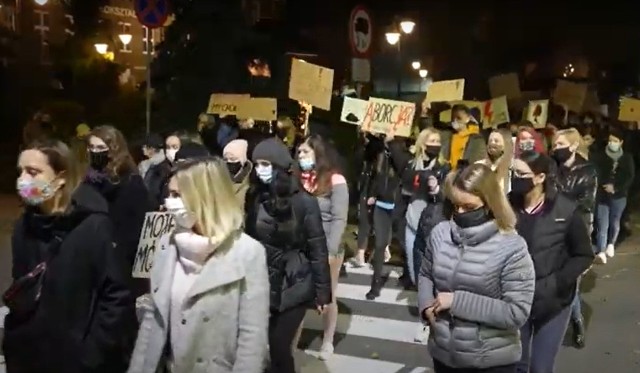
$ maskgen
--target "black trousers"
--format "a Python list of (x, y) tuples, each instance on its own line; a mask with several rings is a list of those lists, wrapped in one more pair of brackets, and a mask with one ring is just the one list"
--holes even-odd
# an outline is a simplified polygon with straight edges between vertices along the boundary
[(507, 365), (482, 369), (472, 368), (451, 368), (445, 365), (434, 359), (433, 361), (434, 365), (434, 369), (435, 373), (516, 373), (516, 365), (514, 364)]
[(375, 240), (373, 258), (372, 262), (374, 273), (372, 279), (372, 289), (376, 290), (380, 290), (382, 286), (382, 274), (383, 270), (385, 249), (390, 242), (392, 230), (393, 211), (388, 210), (375, 206), (373, 212), (373, 227), (375, 234)]
[(373, 208), (373, 206), (367, 206), (367, 197), (363, 197), (365, 198), (360, 198), (358, 209), (358, 230), (357, 241), (358, 249), (365, 248), (368, 242), (368, 240), (371, 234), (371, 225), (372, 215), (371, 211)]
[(269, 373), (296, 373), (295, 368), (294, 359), (292, 355), (292, 342), (303, 319), (306, 313), (306, 307), (302, 306), (298, 306), (281, 312), (271, 314), (269, 322), (269, 348), (271, 363)]

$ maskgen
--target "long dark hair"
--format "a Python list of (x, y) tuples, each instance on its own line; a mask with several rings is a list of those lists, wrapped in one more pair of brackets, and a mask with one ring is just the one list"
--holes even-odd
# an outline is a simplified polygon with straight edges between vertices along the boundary
[(108, 148), (110, 160), (106, 168), (111, 181), (117, 182), (123, 177), (130, 174), (137, 173), (137, 168), (129, 151), (129, 147), (123, 134), (117, 129), (108, 125), (103, 125), (93, 129), (87, 139), (94, 136), (104, 141)]
[[(307, 137), (304, 141), (315, 153), (315, 168), (317, 184), (317, 188), (312, 194), (317, 196), (326, 194), (332, 189), (332, 176), (337, 173), (342, 173), (340, 165), (338, 153), (334, 146), (318, 134), (314, 134)], [(299, 176), (300, 170), (297, 166), (295, 170), (296, 175)]]

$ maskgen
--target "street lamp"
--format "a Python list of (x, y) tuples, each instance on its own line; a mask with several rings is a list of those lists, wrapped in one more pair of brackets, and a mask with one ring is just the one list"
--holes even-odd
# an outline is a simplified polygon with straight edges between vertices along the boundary
[(391, 45), (395, 45), (398, 43), (399, 43), (401, 35), (399, 32), (394, 32), (389, 32), (385, 34), (386, 39), (389, 44)]
[(47, 4), (48, 2), (48, 0), (34, 0), (35, 3), (41, 6), (43, 6)]
[(403, 32), (403, 33), (408, 34), (412, 33), (413, 29), (414, 30), (416, 23), (410, 20), (406, 20), (401, 22), (400, 23), (400, 27)]
[[(402, 73), (404, 64), (403, 60), (401, 44), (401, 38), (402, 34), (410, 34), (414, 31), (416, 24), (410, 20), (404, 20), (394, 24), (393, 28), (385, 34), (386, 40), (390, 45), (396, 45), (398, 54), (397, 57), (398, 70), (397, 85), (397, 96), (399, 99), (401, 95)], [(411, 65), (415, 71), (421, 67), (419, 61), (414, 61)]]
[(132, 41), (132, 35), (130, 34), (120, 34), (119, 37), (120, 40), (125, 47)]
[(108, 48), (108, 44), (102, 43), (95, 43), (94, 46), (98, 54), (105, 55), (107, 52)]
[(413, 61), (411, 65), (414, 70), (416, 70), (420, 69), (421, 65), (422, 64), (418, 61)]
[(425, 78), (426, 78), (428, 74), (428, 70), (424, 69), (420, 69), (419, 72), (419, 76), (424, 79)]

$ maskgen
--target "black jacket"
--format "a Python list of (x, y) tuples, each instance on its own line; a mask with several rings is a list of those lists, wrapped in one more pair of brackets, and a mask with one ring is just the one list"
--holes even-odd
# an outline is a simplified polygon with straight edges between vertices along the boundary
[(426, 186), (427, 180), (429, 176), (435, 176), (438, 181), (441, 186), (446, 176), (450, 172), (451, 168), (448, 163), (441, 163), (437, 159), (433, 168), (429, 170), (415, 170), (415, 160), (413, 156), (400, 141), (393, 141), (389, 143), (389, 150), (394, 169), (399, 170), (400, 181), (403, 192), (411, 195), (412, 199), (417, 198), (425, 198)]
[(418, 274), (425, 254), (426, 242), (433, 228), (438, 224), (446, 219), (444, 207), (444, 197), (442, 191), (439, 194), (431, 195), (427, 198), (427, 205), (421, 213), (413, 249), (415, 273)]
[(524, 212), (522, 199), (511, 196), (511, 201), (518, 216), (517, 231), (526, 241), (534, 264), (536, 275), (536, 286), (530, 318), (539, 326), (547, 322), (571, 304), (575, 293), (577, 280), (586, 269), (592, 264), (594, 255), (591, 247), (590, 236), (576, 203), (562, 194), (549, 193), (540, 212), (532, 215)]
[(144, 182), (148, 190), (149, 196), (153, 210), (157, 210), (160, 206), (164, 204), (164, 199), (168, 197), (168, 191), (167, 187), (172, 168), (171, 163), (167, 160), (166, 160), (154, 166), (150, 167), (144, 178)]
[[(593, 161), (597, 170), (598, 178), (597, 200), (600, 202), (606, 202), (612, 198), (615, 199), (627, 197), (630, 188), (634, 180), (635, 174), (635, 167), (632, 155), (626, 152), (616, 162), (604, 152), (595, 156)], [(614, 194), (606, 193), (603, 186), (606, 184), (613, 184), (614, 188)]]
[(578, 210), (583, 214), (593, 214), (595, 210), (597, 185), (598, 185), (596, 168), (592, 163), (586, 160), (581, 156), (576, 154), (575, 162), (571, 167), (559, 166), (557, 170), (556, 185), (558, 190), (576, 202)]
[(389, 203), (395, 203), (396, 199), (396, 194), (400, 184), (400, 177), (399, 177), (401, 170), (396, 169), (391, 158), (390, 150), (386, 149), (378, 155), (378, 160), (374, 163), (372, 181), (368, 193), (368, 197), (374, 198), (378, 201)]
[(40, 215), (32, 209), (24, 213), (15, 225), (12, 240), (13, 261), (12, 274), (14, 280), (23, 277), (44, 260), (44, 256), (56, 236), (64, 239), (56, 254), (49, 260), (38, 307), (34, 314), (26, 320), (19, 320), (10, 312), (6, 319), (3, 348), (8, 370), (15, 373), (82, 372), (95, 372), (112, 373), (125, 372), (127, 367), (127, 356), (131, 353), (137, 330), (128, 327), (128, 321), (135, 317), (135, 303), (130, 291), (130, 271), (123, 251), (116, 249), (114, 242), (113, 228), (107, 213), (107, 202), (92, 188), (83, 183), (75, 192), (71, 206), (66, 214), (55, 216)]
[(246, 209), (247, 213), (245, 232), (265, 246), (271, 291), (270, 305), (273, 312), (280, 312), (299, 305), (307, 304), (326, 305), (331, 303), (331, 284), (325, 235), (323, 230), (321, 214), (316, 198), (298, 189), (293, 178), (287, 175), (284, 180), (292, 186), (290, 192), (280, 198), (276, 205), (271, 195), (276, 192), (269, 190), (274, 186), (261, 184), (255, 186), (247, 195)]

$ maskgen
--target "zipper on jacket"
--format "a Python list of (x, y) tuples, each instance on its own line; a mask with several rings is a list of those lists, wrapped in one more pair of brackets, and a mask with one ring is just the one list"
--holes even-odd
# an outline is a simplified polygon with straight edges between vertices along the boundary
[[(451, 287), (450, 291), (453, 293), (455, 288), (454, 284), (454, 280), (456, 277), (456, 273), (465, 253), (465, 248), (463, 243), (458, 244), (459, 252), (458, 261), (454, 267), (450, 281)], [(449, 311), (450, 320), (449, 324), (450, 334), (449, 346), (450, 356), (453, 363), (455, 356), (454, 342), (453, 333), (455, 325), (455, 318), (452, 314), (450, 310)]]

